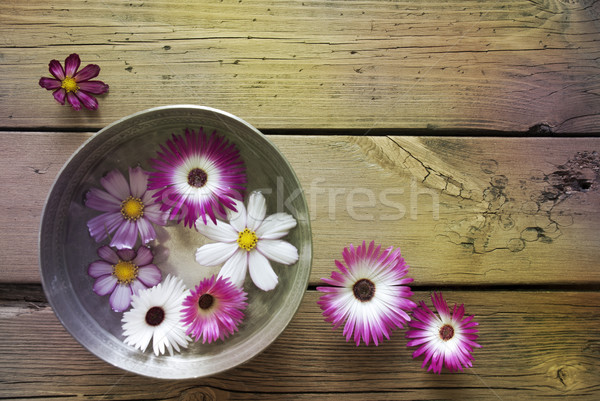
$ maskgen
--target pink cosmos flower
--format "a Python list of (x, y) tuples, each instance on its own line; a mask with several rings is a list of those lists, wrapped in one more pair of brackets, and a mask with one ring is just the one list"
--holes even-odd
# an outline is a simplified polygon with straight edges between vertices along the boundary
[(90, 234), (97, 242), (104, 240), (110, 234), (115, 233), (110, 244), (118, 249), (131, 248), (135, 245), (139, 232), (143, 245), (156, 238), (156, 233), (151, 223), (163, 226), (167, 223), (168, 213), (160, 211), (160, 205), (153, 200), (154, 191), (147, 191), (148, 173), (139, 167), (129, 169), (129, 184), (121, 172), (115, 168), (99, 181), (106, 191), (93, 187), (86, 195), (85, 205), (91, 208), (105, 213), (91, 219), (87, 223)]
[(437, 311), (437, 315), (429, 309), (423, 301), (419, 301), (419, 307), (413, 311), (413, 320), (407, 324), (413, 329), (407, 330), (406, 337), (410, 339), (406, 346), (419, 346), (413, 353), (413, 359), (424, 353), (425, 357), (422, 367), (426, 366), (428, 362), (431, 362), (427, 370), (440, 374), (443, 364), (452, 372), (459, 370), (463, 371), (463, 366), (471, 368), (473, 358), (471, 354), (473, 347), (482, 347), (474, 341), (478, 338), (477, 331), (474, 327), (479, 324), (473, 321), (474, 316), (465, 317), (464, 304), (459, 307), (455, 305), (452, 314), (442, 295), (434, 293), (431, 297), (434, 306)]
[(115, 251), (106, 245), (99, 248), (97, 252), (101, 259), (90, 264), (88, 268), (88, 274), (96, 279), (92, 291), (101, 296), (111, 294), (109, 301), (112, 309), (116, 312), (121, 312), (129, 308), (132, 298), (139, 290), (155, 286), (161, 281), (162, 276), (160, 270), (152, 263), (153, 255), (149, 248), (142, 246), (138, 250), (124, 249)]
[(372, 242), (367, 246), (364, 241), (357, 249), (352, 244), (342, 252), (344, 262), (334, 261), (339, 271), (333, 271), (330, 278), (321, 279), (331, 286), (317, 287), (317, 290), (324, 293), (318, 301), (326, 321), (331, 322), (335, 329), (345, 322), (343, 334), (348, 342), (354, 333), (354, 342), (359, 346), (361, 338), (368, 346), (372, 339), (376, 346), (382, 341), (384, 336), (389, 339), (392, 330), (402, 326), (411, 319), (407, 313), (417, 305), (409, 299), (413, 293), (407, 285), (412, 282), (413, 278), (406, 278), (408, 267), (401, 255), (400, 249), (388, 248), (381, 253), (381, 247)]
[(64, 105), (66, 99), (74, 110), (80, 110), (82, 105), (88, 109), (94, 110), (98, 108), (98, 103), (93, 94), (98, 95), (108, 92), (109, 86), (101, 81), (89, 81), (100, 73), (100, 66), (93, 64), (89, 64), (78, 72), (81, 62), (79, 56), (74, 53), (66, 57), (64, 70), (59, 60), (52, 60), (49, 64), (49, 70), (54, 78), (42, 77), (39, 82), (40, 86), (48, 90), (53, 90), (53, 96), (60, 104)]
[(149, 161), (155, 171), (151, 172), (149, 189), (158, 190), (154, 196), (162, 202), (162, 211), (170, 211), (170, 218), (179, 222), (183, 219), (186, 226), (192, 227), (200, 216), (206, 224), (207, 216), (216, 223), (216, 214), (225, 215), (225, 208), (235, 210), (234, 200), (241, 199), (241, 194), (245, 189), (246, 178), (245, 169), (236, 146), (214, 132), (209, 138), (201, 128), (198, 133), (190, 129), (185, 129), (185, 137), (173, 134), (172, 138), (166, 142), (166, 146), (161, 146), (156, 158)]
[(244, 317), (243, 311), (247, 306), (247, 293), (240, 288), (232, 284), (228, 279), (214, 276), (201, 281), (183, 302), (183, 317), (182, 321), (187, 327), (186, 335), (191, 335), (197, 341), (202, 337), (202, 343), (214, 341), (219, 338), (223, 340), (238, 330), (238, 326)]

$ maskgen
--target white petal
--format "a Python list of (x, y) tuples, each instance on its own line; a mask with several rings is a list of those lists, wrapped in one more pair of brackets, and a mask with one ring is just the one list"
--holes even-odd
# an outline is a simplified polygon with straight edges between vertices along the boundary
[(298, 252), (296, 247), (286, 241), (278, 240), (267, 240), (263, 239), (263, 240), (258, 241), (256, 248), (262, 254), (269, 259), (282, 264), (289, 265), (295, 263), (298, 259)]
[(200, 217), (196, 222), (195, 226), (198, 231), (212, 240), (222, 242), (236, 242), (239, 232), (235, 230), (235, 228), (224, 222), (218, 220), (216, 224), (209, 220), (205, 225)]
[(196, 251), (196, 261), (200, 264), (206, 266), (216, 266), (228, 260), (239, 247), (238, 247), (237, 243), (230, 243), (216, 242), (218, 243), (207, 244), (203, 246)]
[(263, 194), (257, 191), (250, 193), (248, 203), (246, 225), (246, 227), (253, 231), (255, 231), (259, 226), (265, 218), (267, 208), (266, 207), (266, 202), (265, 198)]
[(232, 283), (233, 284), (239, 287), (242, 287), (245, 279), (248, 266), (248, 262), (247, 258), (248, 252), (239, 248), (223, 266), (220, 271), (218, 276), (220, 277), (229, 278)]
[(247, 221), (246, 216), (246, 209), (242, 201), (234, 200), (235, 206), (237, 212), (230, 209), (227, 210), (227, 214), (229, 222), (231, 225), (238, 233), (242, 231), (247, 227), (246, 224)]
[(255, 285), (259, 288), (265, 291), (269, 291), (276, 287), (278, 279), (269, 262), (265, 256), (258, 252), (254, 251), (249, 253), (248, 262), (250, 275)]
[(256, 235), (261, 239), (278, 239), (284, 237), (290, 230), (296, 226), (296, 220), (290, 214), (284, 213), (275, 213), (275, 214), (268, 216), (256, 230)]

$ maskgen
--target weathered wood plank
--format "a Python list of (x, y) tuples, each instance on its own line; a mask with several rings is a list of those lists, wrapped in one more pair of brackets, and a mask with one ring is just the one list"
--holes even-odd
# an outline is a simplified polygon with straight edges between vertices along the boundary
[[(119, 1), (85, 2), (66, 0), (24, 2), (11, 0), (0, 3), (0, 88), (0, 113), (3, 127), (81, 127), (98, 128), (135, 111), (159, 105), (183, 103), (203, 104), (227, 110), (262, 128), (413, 128), (482, 129), (510, 131), (598, 132), (600, 125), (600, 82), (598, 75), (600, 48), (600, 4), (592, 0), (502, 1), (410, 1), (396, 2), (368, 1), (202, 1)], [(47, 75), (47, 63), (52, 59), (64, 59), (71, 51), (81, 54), (84, 63), (98, 63), (102, 69), (100, 78), (110, 85), (110, 94), (100, 99), (100, 112), (75, 112), (60, 106), (37, 83), (40, 76)]]
[[(314, 243), (314, 259), (311, 283), (316, 284), (331, 271), (344, 246), (372, 240), (387, 246), (401, 247), (411, 269), (410, 273), (419, 285), (458, 284), (600, 284), (598, 231), (600, 226), (600, 155), (600, 138), (472, 138), (313, 136), (270, 136), (292, 164), (300, 179), (310, 208)], [(63, 163), (89, 135), (84, 133), (18, 133), (2, 132), (0, 136), (1, 159), (0, 206), (6, 211), (0, 215), (0, 226), (7, 227), (0, 234), (0, 246), (4, 256), (0, 261), (0, 282), (40, 282), (37, 267), (37, 237), (43, 204), (51, 184)]]
[[(304, 399), (310, 397), (321, 399), (479, 399), (483, 400), (534, 399), (567, 396), (571, 399), (596, 400), (600, 394), (600, 295), (596, 292), (485, 292), (449, 292), (445, 294), (450, 302), (465, 303), (467, 313), (475, 315), (479, 324), (481, 349), (476, 349), (474, 367), (464, 373), (435, 375), (420, 369), (420, 361), (412, 360), (404, 338), (404, 330), (394, 332), (390, 340), (377, 347), (356, 347), (345, 342), (340, 330), (334, 331), (323, 321), (317, 304), (318, 292), (308, 292), (298, 313), (279, 339), (259, 356), (242, 366), (210, 378), (180, 381), (161, 381), (134, 375), (108, 365), (83, 349), (61, 326), (47, 305), (5, 300), (0, 308), (0, 327), (3, 337), (0, 347), (0, 397), (74, 397), (92, 399), (266, 399)], [(429, 294), (417, 291), (414, 298), (425, 300)]]

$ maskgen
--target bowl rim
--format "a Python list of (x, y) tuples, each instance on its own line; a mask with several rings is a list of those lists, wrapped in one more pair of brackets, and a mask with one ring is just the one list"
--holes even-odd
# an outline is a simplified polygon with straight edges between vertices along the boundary
[[(44, 202), (38, 232), (38, 266), (43, 290), (47, 300), (59, 322), (74, 339), (85, 349), (100, 359), (117, 368), (147, 377), (162, 379), (187, 379), (213, 376), (247, 363), (272, 345), (288, 326), (291, 321), (297, 314), (309, 284), (314, 255), (311, 223), (309, 206), (304, 192), (295, 171), (287, 159), (275, 144), (264, 134), (256, 128), (241, 118), (230, 113), (213, 107), (190, 104), (173, 104), (148, 108), (123, 117), (103, 127), (88, 138), (72, 153), (59, 170), (51, 185)], [(180, 376), (148, 374), (141, 369), (132, 369), (119, 365), (116, 358), (108, 358), (90, 349), (86, 344), (84, 336), (75, 333), (57, 307), (57, 303), (49, 289), (49, 277), (44, 272), (43, 244), (44, 240), (42, 235), (51, 215), (48, 209), (50, 200), (54, 197), (60, 179), (80, 152), (99, 136), (130, 119), (170, 109), (174, 110), (189, 109), (212, 113), (235, 120), (261, 137), (280, 157), (301, 190), (300, 195), (306, 207), (306, 220), (303, 221), (309, 234), (306, 243), (307, 249), (307, 267), (306, 278), (303, 292), (298, 298), (296, 304), (283, 323), (279, 325), (276, 331), (271, 331), (272, 338), (261, 347), (244, 360), (206, 374), (185, 374)], [(138, 368), (141, 364), (134, 364)]]

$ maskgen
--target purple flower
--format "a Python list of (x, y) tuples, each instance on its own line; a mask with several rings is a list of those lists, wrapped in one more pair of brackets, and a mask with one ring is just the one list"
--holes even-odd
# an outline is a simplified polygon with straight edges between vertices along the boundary
[(331, 286), (317, 287), (317, 290), (324, 293), (318, 302), (327, 321), (332, 323), (335, 329), (345, 322), (343, 334), (348, 342), (353, 334), (356, 345), (360, 344), (361, 337), (367, 346), (372, 340), (377, 346), (384, 336), (389, 340), (391, 331), (410, 320), (407, 312), (417, 305), (408, 298), (413, 294), (407, 285), (414, 280), (405, 277), (408, 267), (401, 255), (400, 250), (389, 247), (380, 254), (381, 246), (376, 246), (373, 241), (367, 247), (364, 241), (357, 249), (352, 244), (342, 252), (345, 264), (336, 260), (335, 263), (339, 271), (333, 271), (330, 278), (322, 278), (323, 281)]
[(185, 137), (173, 134), (172, 139), (167, 141), (165, 146), (161, 145), (157, 158), (149, 160), (155, 171), (150, 173), (149, 188), (159, 190), (154, 196), (162, 202), (162, 211), (171, 210), (170, 218), (179, 222), (183, 219), (186, 226), (192, 227), (200, 215), (207, 223), (207, 214), (216, 224), (216, 213), (225, 214), (225, 208), (235, 210), (234, 200), (241, 199), (241, 194), (245, 189), (246, 178), (245, 168), (235, 145), (216, 135), (216, 131), (209, 137), (200, 129), (199, 133), (186, 129)]
[(243, 310), (247, 307), (247, 294), (240, 288), (233, 284), (226, 278), (216, 278), (213, 274), (212, 278), (207, 278), (201, 281), (183, 302), (183, 322), (187, 327), (186, 335), (192, 335), (196, 342), (202, 337), (202, 343), (215, 341), (220, 338), (222, 340), (237, 331), (238, 327), (244, 316)]
[(139, 167), (129, 169), (129, 184), (123, 175), (117, 168), (111, 171), (99, 181), (106, 191), (95, 188), (90, 189), (86, 195), (86, 206), (106, 213), (90, 219), (87, 224), (91, 236), (98, 242), (102, 241), (110, 234), (115, 233), (110, 244), (118, 249), (131, 248), (135, 245), (139, 232), (143, 245), (156, 238), (156, 233), (151, 223), (163, 226), (167, 223), (168, 214), (160, 210), (160, 205), (153, 200), (154, 191), (147, 191), (148, 173)]
[(64, 69), (58, 60), (52, 60), (49, 64), (49, 70), (54, 78), (42, 77), (39, 82), (40, 86), (48, 90), (54, 90), (53, 95), (58, 102), (64, 105), (66, 99), (74, 110), (80, 110), (82, 105), (88, 109), (94, 110), (98, 108), (98, 102), (92, 94), (98, 95), (108, 92), (109, 86), (101, 81), (89, 81), (100, 73), (100, 66), (93, 64), (89, 64), (78, 72), (81, 62), (79, 56), (74, 53), (66, 57)]
[(152, 263), (153, 255), (148, 247), (142, 246), (137, 251), (132, 249), (124, 249), (115, 251), (106, 245), (99, 248), (97, 252), (101, 259), (90, 264), (88, 268), (88, 274), (96, 279), (92, 291), (101, 296), (110, 294), (110, 306), (116, 312), (122, 312), (129, 308), (132, 298), (139, 290), (155, 286), (161, 281), (162, 276), (160, 270)]
[(471, 367), (473, 358), (471, 354), (473, 347), (482, 347), (474, 341), (478, 338), (477, 331), (474, 327), (479, 324), (473, 321), (474, 316), (464, 317), (465, 312), (463, 304), (458, 308), (455, 304), (452, 313), (442, 295), (434, 293), (431, 297), (434, 306), (438, 314), (437, 315), (429, 309), (423, 301), (419, 301), (419, 307), (413, 311), (413, 319), (407, 324), (412, 328), (405, 333), (409, 340), (407, 346), (419, 346), (413, 353), (413, 359), (424, 353), (425, 357), (422, 367), (423, 368), (430, 362), (429, 370), (439, 374), (443, 364), (452, 372), (460, 370), (464, 367)]

